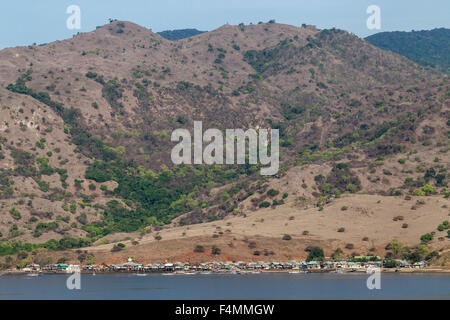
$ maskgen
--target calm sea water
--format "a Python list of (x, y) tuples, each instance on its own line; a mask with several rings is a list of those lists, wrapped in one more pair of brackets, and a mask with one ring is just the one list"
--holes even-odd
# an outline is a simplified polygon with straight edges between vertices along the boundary
[(109, 275), (81, 275), (81, 290), (67, 290), (66, 285), (67, 275), (43, 275), (39, 277), (29, 277), (25, 275), (6, 275), (0, 276), (0, 299), (450, 299), (450, 275), (442, 274), (381, 274), (381, 290), (368, 290), (366, 286), (367, 275), (363, 274), (263, 274), (231, 275), (221, 275), (217, 274), (203, 275), (158, 275), (138, 276), (130, 274)]

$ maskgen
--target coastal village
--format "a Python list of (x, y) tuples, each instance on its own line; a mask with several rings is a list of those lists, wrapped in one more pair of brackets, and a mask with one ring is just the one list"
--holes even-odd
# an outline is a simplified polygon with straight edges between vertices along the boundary
[(76, 272), (87, 273), (135, 273), (138, 275), (143, 275), (156, 273), (168, 275), (169, 274), (210, 274), (214, 273), (225, 274), (237, 274), (271, 272), (306, 273), (349, 273), (353, 272), (370, 273), (379, 268), (382, 271), (411, 272), (420, 269), (422, 272), (427, 266), (426, 262), (422, 261), (412, 264), (402, 260), (397, 260), (398, 266), (394, 268), (388, 268), (383, 265), (383, 261), (372, 259), (375, 257), (357, 256), (351, 261), (301, 261), (299, 262), (294, 260), (285, 262), (245, 262), (241, 261), (233, 262), (209, 262), (196, 264), (192, 264), (185, 262), (159, 262), (144, 265), (136, 262), (130, 257), (127, 261), (121, 264), (83, 265), (54, 264), (43, 266), (34, 263), (21, 269), (9, 270), (9, 273), (25, 273), (31, 275), (38, 275), (41, 273), (72, 273)]

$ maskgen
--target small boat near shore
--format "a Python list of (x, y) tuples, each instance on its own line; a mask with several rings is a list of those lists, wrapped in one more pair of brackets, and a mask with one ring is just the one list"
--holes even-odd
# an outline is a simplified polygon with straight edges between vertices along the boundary
[(204, 271), (199, 274), (207, 275), (208, 274), (212, 274), (212, 272), (210, 271)]
[(27, 277), (37, 277), (41, 275), (40, 273), (31, 273), (27, 274)]
[(175, 271), (175, 274), (178, 275), (184, 275), (187, 273), (184, 271)]

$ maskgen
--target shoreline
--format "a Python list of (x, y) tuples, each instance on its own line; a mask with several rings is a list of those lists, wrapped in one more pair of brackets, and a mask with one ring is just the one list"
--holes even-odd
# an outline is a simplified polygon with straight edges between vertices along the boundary
[[(176, 271), (172, 272), (162, 271), (142, 271), (132, 270), (110, 271), (102, 271), (98, 270), (94, 272), (87, 270), (83, 270), (79, 273), (86, 275), (117, 275), (121, 274), (148, 275), (223, 275), (228, 274), (233, 275), (256, 274), (294, 274), (292, 275), (301, 274), (370, 274), (365, 270), (342, 270), (340, 273), (335, 270), (261, 270), (263, 271), (253, 270), (227, 271), (195, 271), (183, 272)], [(413, 269), (395, 269), (385, 268), (380, 271), (385, 274), (396, 273), (411, 274), (416, 273), (420, 273), (424, 274), (428, 273), (441, 274), (450, 274), (450, 269), (433, 268)], [(7, 275), (69, 275), (75, 272), (55, 271), (32, 271), (8, 270), (0, 273), (0, 276)]]

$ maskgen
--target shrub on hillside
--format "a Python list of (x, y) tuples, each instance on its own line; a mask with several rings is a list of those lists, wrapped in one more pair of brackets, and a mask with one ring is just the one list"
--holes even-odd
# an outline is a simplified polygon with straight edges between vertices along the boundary
[(324, 261), (324, 253), (323, 249), (317, 246), (316, 246), (312, 248), (306, 260), (307, 262), (312, 261)]
[(21, 219), (21, 215), (19, 211), (14, 207), (12, 208), (11, 208), (9, 212), (10, 212), (11, 216), (16, 220), (20, 220)]
[(351, 172), (349, 165), (346, 163), (339, 163), (334, 165), (330, 173), (327, 177), (325, 181), (319, 184), (319, 188), (321, 192), (327, 194), (331, 194), (347, 192), (354, 193), (361, 190), (361, 184), (360, 180), (352, 170)]
[(270, 207), (270, 202), (266, 201), (264, 201), (260, 203), (259, 206), (261, 208), (265, 208)]
[(279, 191), (274, 189), (271, 189), (267, 191), (267, 195), (271, 197), (273, 197), (279, 194)]
[(194, 247), (194, 252), (199, 253), (201, 253), (205, 251), (204, 247), (201, 245), (196, 245), (195, 249)]
[(213, 246), (211, 250), (211, 254), (215, 255), (219, 255), (221, 253), (221, 249), (215, 246)]

